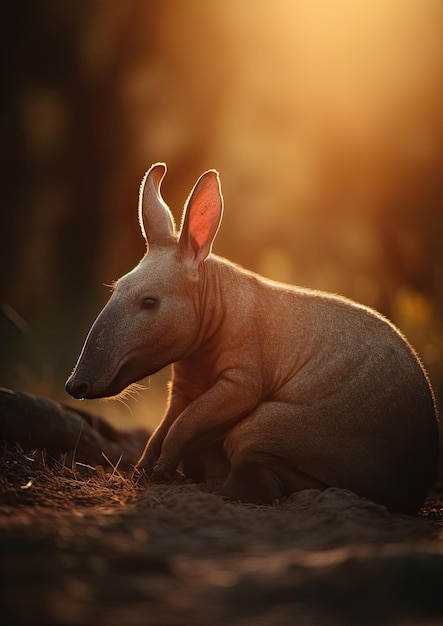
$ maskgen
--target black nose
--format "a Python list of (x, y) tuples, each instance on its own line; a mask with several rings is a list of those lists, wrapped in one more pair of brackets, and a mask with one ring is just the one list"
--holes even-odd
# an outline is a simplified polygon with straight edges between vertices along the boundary
[(83, 379), (77, 379), (74, 377), (70, 377), (66, 383), (65, 388), (68, 393), (73, 397), (77, 399), (83, 399), (87, 397), (90, 392), (91, 388), (90, 384), (87, 380)]

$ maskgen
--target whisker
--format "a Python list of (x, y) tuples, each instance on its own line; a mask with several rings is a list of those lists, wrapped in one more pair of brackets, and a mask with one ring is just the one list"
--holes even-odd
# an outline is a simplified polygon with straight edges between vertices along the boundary
[(125, 401), (121, 395), (118, 395), (113, 398), (122, 404), (127, 408), (131, 415), (133, 415), (132, 410), (129, 404), (126, 402)]
[(144, 386), (137, 383), (133, 383), (127, 387), (123, 392), (124, 396), (124, 397), (128, 396), (132, 398), (133, 400), (137, 400), (142, 397), (142, 393), (140, 393), (148, 388)]
[(142, 391), (143, 391), (149, 388), (138, 383), (132, 383), (118, 394), (104, 398), (100, 398), (102, 402), (106, 402), (116, 400), (125, 406), (133, 416), (132, 410), (130, 406), (125, 400), (129, 399), (133, 401), (138, 401), (142, 396)]
[(107, 283), (103, 283), (104, 286), (109, 288), (111, 292), (112, 293), (115, 289), (118, 281), (114, 280), (109, 284)]
[[(137, 391), (140, 390), (145, 390), (150, 388), (150, 385), (146, 386), (139, 383), (133, 383), (132, 382), (131, 387), (136, 389)], [(148, 380), (150, 380), (149, 378)]]

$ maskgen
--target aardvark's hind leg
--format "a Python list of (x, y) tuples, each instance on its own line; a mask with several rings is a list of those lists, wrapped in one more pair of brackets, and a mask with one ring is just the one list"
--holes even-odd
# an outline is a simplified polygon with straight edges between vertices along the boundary
[(285, 497), (294, 492), (304, 489), (325, 489), (326, 485), (307, 475), (293, 468), (290, 469), (264, 455), (256, 454), (251, 454), (234, 465), (220, 493), (233, 500), (263, 504), (268, 504), (279, 502)]
[(224, 447), (231, 466), (231, 471), (222, 489), (222, 495), (234, 500), (267, 504), (278, 501), (294, 492), (304, 489), (323, 489), (328, 486), (301, 469), (299, 456), (300, 444), (300, 433), (294, 429), (294, 407), (283, 403), (268, 402), (262, 404), (250, 415), (234, 426), (225, 439)]

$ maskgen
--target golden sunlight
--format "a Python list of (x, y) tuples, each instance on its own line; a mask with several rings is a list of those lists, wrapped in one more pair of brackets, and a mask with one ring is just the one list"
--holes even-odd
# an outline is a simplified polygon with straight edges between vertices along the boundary
[[(369, 304), (408, 327), (435, 364), (440, 358), (441, 316), (410, 315), (411, 303), (404, 293), (417, 294), (437, 312), (443, 305), (443, 294), (436, 277), (443, 273), (441, 194), (443, 163), (443, 38), (443, 4), (438, 0), (278, 0), (271, 6), (263, 0), (166, 1), (155, 5), (138, 0), (128, 3), (92, 3), (93, 11), (73, 4), (68, 16), (48, 8), (48, 24), (56, 24), (60, 32), (78, 24), (78, 38), (64, 37), (73, 47), (60, 73), (57, 54), (52, 52), (46, 81), (24, 78), (18, 107), (26, 151), (26, 167), (39, 172), (38, 183), (30, 183), (23, 200), (29, 227), (4, 244), (21, 248), (13, 275), (4, 277), (8, 302), (40, 333), (50, 333), (60, 319), (69, 320), (79, 301), (71, 293), (82, 294), (82, 315), (89, 320), (107, 295), (96, 297), (97, 285), (113, 280), (133, 266), (144, 250), (136, 219), (136, 196), (141, 177), (152, 162), (165, 161), (170, 169), (162, 190), (179, 224), (183, 203), (199, 174), (209, 168), (219, 169), (227, 209), (214, 251), (274, 279), (340, 292)], [(33, 303), (44, 292), (46, 304), (38, 314)], [(81, 256), (72, 246), (81, 237), (85, 238)]]

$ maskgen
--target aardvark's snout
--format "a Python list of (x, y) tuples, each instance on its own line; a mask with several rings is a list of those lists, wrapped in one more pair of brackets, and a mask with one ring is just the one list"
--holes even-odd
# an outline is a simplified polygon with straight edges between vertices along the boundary
[(89, 381), (85, 378), (81, 378), (73, 374), (67, 381), (65, 387), (66, 391), (73, 397), (77, 399), (82, 399), (87, 398), (91, 390), (91, 385)]

